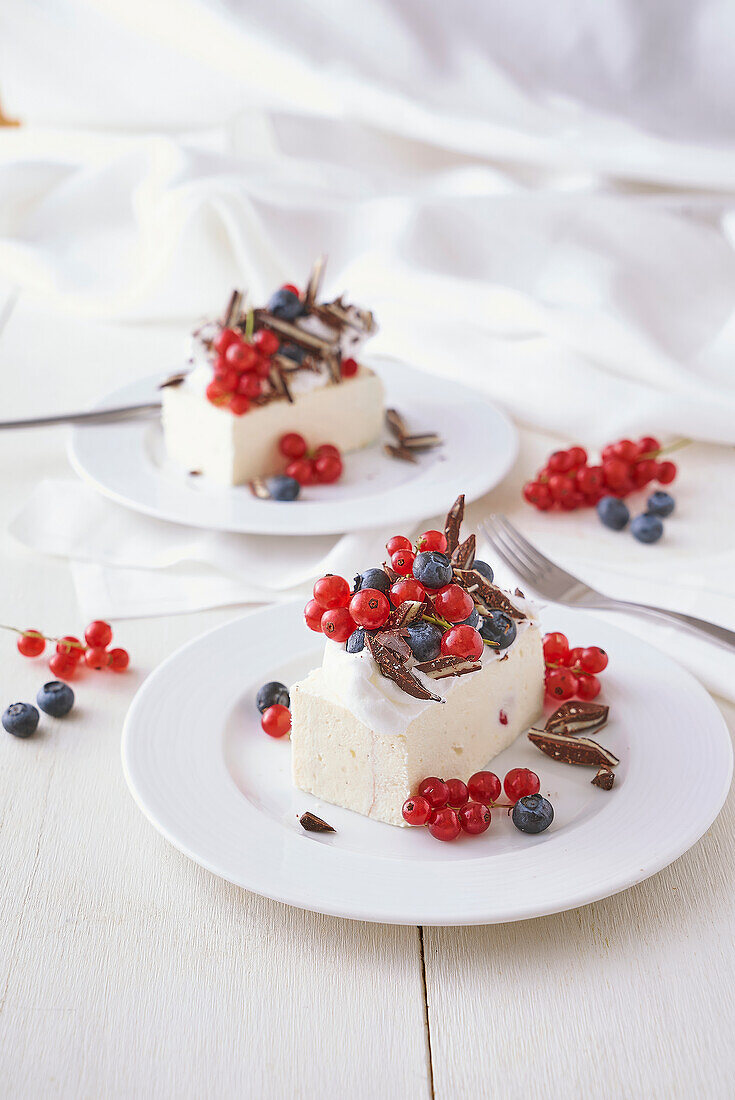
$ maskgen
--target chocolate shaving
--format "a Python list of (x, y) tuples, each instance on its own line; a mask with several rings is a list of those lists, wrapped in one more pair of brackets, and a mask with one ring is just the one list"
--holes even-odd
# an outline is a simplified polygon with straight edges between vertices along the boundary
[(608, 767), (603, 765), (599, 769), (596, 775), (591, 781), (592, 784), (604, 790), (611, 790), (615, 781), (615, 773)]
[(201, 470), (194, 469), (188, 471), (189, 475), (189, 476), (196, 477), (203, 475)]
[(607, 724), (609, 710), (608, 706), (585, 701), (570, 701), (564, 703), (550, 716), (545, 725), (547, 731), (571, 736), (582, 733), (599, 731)]
[(412, 463), (417, 464), (418, 460), (413, 452), (400, 445), (394, 445), (387, 442), (384, 446), (384, 450), (387, 455), (393, 458)]
[(393, 652), (399, 657), (405, 660), (409, 660), (412, 656), (411, 648), (406, 640), (408, 633), (404, 628), (396, 627), (397, 628), (384, 629), (376, 633), (374, 637), (377, 642)]
[(337, 831), (334, 828), (321, 818), (309, 811), (301, 815), (299, 822), (304, 830), (308, 832), (321, 833), (333, 833)]
[(481, 663), (457, 656), (445, 656), (416, 665), (415, 669), (424, 673), (432, 679), (440, 679), (452, 676), (459, 676), (480, 670), (482, 666)]
[(443, 702), (439, 696), (433, 694), (418, 681), (400, 658), (390, 650), (380, 644), (375, 637), (366, 634), (365, 639), (367, 647), (377, 664), (381, 674), (392, 680), (405, 692), (415, 698)]
[(322, 254), (317, 258), (312, 267), (309, 277), (304, 295), (304, 306), (308, 312), (314, 304), (318, 295), (326, 263), (326, 256)]
[(421, 451), (431, 449), (440, 445), (442, 441), (440, 436), (434, 432), (426, 432), (403, 436), (402, 443), (407, 449)]
[(418, 620), (429, 610), (428, 601), (419, 602), (417, 601), (405, 601), (390, 613), (386, 626), (391, 629), (402, 627)]
[(447, 515), (444, 529), (448, 544), (447, 551), (450, 555), (453, 554), (459, 544), (459, 537), (461, 525), (464, 517), (465, 499), (464, 494), (460, 494), (450, 509)]
[(243, 292), (239, 290), (233, 290), (227, 305), (223, 318), (222, 324), (224, 329), (230, 326), (237, 319), (239, 315), (243, 297)]
[(255, 477), (249, 484), (251, 491), (256, 498), (266, 500), (272, 498), (264, 480), (259, 477)]
[(160, 390), (167, 388), (172, 388), (177, 387), (183, 383), (188, 373), (184, 372), (171, 375), (156, 387)]
[(473, 569), (467, 570), (455, 567), (454, 572), (455, 579), (469, 592), (481, 614), (487, 615), (494, 610), (499, 610), (520, 621), (525, 620), (527, 616), (513, 605), (509, 599), (501, 590), (491, 583), (481, 574)]
[(324, 353), (324, 358), (332, 383), (339, 384), (343, 381), (339, 356), (336, 352), (330, 350)]
[(603, 766), (614, 767), (619, 764), (618, 758), (593, 740), (531, 729), (528, 734), (528, 739), (545, 754), (564, 763), (598, 767)]
[(475, 557), (476, 547), (476, 537), (474, 533), (456, 547), (451, 557), (453, 565), (460, 569), (471, 569)]
[(286, 337), (288, 341), (304, 348), (308, 351), (313, 351), (323, 355), (335, 349), (336, 342), (327, 340), (303, 329), (292, 323), (276, 317), (264, 309), (255, 309), (255, 315), (256, 323), (261, 327), (265, 327), (273, 331), (277, 334)]
[(382, 568), (388, 577), (392, 585), (399, 579), (399, 575), (394, 571), (390, 565), (385, 562), (382, 563)]
[(386, 409), (385, 418), (387, 426), (398, 441), (402, 443), (408, 434), (408, 430), (405, 421), (399, 412), (394, 408)]

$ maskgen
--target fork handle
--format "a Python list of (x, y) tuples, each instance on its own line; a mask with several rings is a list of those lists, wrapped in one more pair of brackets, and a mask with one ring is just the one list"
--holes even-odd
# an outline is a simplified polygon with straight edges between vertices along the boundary
[(602, 610), (615, 610), (625, 612), (637, 611), (656, 619), (686, 628), (709, 641), (713, 641), (723, 647), (735, 652), (735, 632), (723, 627), (689, 615), (644, 604), (619, 600), (596, 595), (584, 599), (585, 606)]

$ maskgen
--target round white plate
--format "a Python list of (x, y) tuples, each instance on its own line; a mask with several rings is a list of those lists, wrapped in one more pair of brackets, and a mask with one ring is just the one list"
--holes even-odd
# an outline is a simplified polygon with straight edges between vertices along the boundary
[[(546, 629), (563, 629), (575, 643), (601, 644), (610, 654), (601, 700), (611, 705), (611, 720), (598, 739), (621, 758), (615, 787), (608, 793), (590, 785), (594, 770), (552, 762), (522, 736), (491, 765), (501, 776), (512, 766), (534, 767), (556, 811), (553, 825), (539, 837), (518, 833), (503, 811), (496, 811), (488, 833), (448, 844), (435, 841), (424, 829), (399, 829), (322, 802), (291, 787), (289, 740), (274, 741), (262, 732), (254, 700), (259, 685), (272, 678), (291, 684), (321, 661), (321, 643), (303, 627), (300, 603), (266, 609), (222, 626), (178, 650), (147, 679), (132, 704), (124, 728), (122, 751), (126, 779), (141, 809), (171, 843), (202, 866), (236, 884), (282, 902), (331, 915), (390, 923), (449, 925), (514, 921), (577, 907), (620, 891), (659, 871), (693, 845), (710, 826), (726, 798), (732, 771), (732, 745), (721, 713), (701, 686), (670, 659), (637, 639), (582, 612), (551, 607), (543, 617)], [(338, 830), (332, 835), (305, 834), (297, 820), (305, 810), (315, 811)]]
[[(173, 465), (166, 456), (160, 420), (143, 419), (72, 428), (69, 456), (77, 472), (101, 492), (124, 505), (165, 520), (218, 530), (288, 535), (328, 534), (418, 520), (434, 513), (439, 499), (455, 499), (457, 485), (463, 486), (468, 501), (475, 500), (500, 482), (512, 465), (517, 452), (517, 435), (510, 421), (481, 394), (383, 357), (365, 360), (382, 376), (389, 406), (401, 411), (412, 430), (435, 430), (441, 435), (443, 446), (421, 455), (416, 465), (388, 458), (382, 444), (391, 438), (387, 433), (374, 446), (345, 456), (345, 473), (337, 485), (308, 487), (296, 503), (257, 500), (247, 486), (222, 487)], [(139, 380), (108, 395), (93, 407), (100, 408), (159, 400), (158, 378)]]

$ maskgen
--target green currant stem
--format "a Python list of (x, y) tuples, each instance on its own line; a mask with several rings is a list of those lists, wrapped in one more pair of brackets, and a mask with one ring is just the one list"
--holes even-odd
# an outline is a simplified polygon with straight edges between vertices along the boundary
[(16, 633), (24, 637), (41, 638), (46, 641), (59, 643), (63, 641), (65, 645), (71, 648), (78, 648), (86, 652), (86, 647), (81, 643), (72, 643), (60, 637), (47, 636), (39, 632), (34, 631), (22, 630), (6, 624), (0, 624), (0, 629)]
[(438, 626), (445, 631), (451, 628), (453, 624), (450, 623), (446, 620), (438, 616), (435, 616), (424, 614), (421, 620), (426, 621)]
[(245, 336), (247, 341), (250, 342), (253, 336), (255, 319), (254, 318), (254, 309), (249, 309), (247, 313), (245, 331)]

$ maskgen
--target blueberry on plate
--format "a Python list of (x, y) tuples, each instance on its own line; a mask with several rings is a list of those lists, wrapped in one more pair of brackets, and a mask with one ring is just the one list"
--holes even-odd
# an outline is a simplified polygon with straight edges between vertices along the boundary
[(664, 491), (656, 491), (648, 498), (647, 505), (647, 513), (664, 518), (668, 517), (674, 511), (675, 505), (674, 498), (668, 493)]
[(491, 566), (483, 561), (476, 559), (473, 563), (472, 568), (478, 572), (487, 580), (492, 584), (494, 580), (494, 572)]
[(36, 731), (39, 721), (39, 711), (31, 705), (26, 703), (14, 703), (7, 708), (2, 715), (2, 724), (6, 731), (21, 739), (29, 737)]
[(408, 625), (408, 644), (417, 662), (431, 661), (440, 655), (443, 632), (441, 628), (432, 623), (421, 621)]
[(390, 579), (383, 569), (379, 568), (370, 568), (363, 573), (355, 576), (355, 591), (367, 588), (377, 589), (387, 595), (389, 592), (391, 585)]
[(550, 802), (537, 793), (522, 797), (516, 803), (512, 812), (512, 820), (517, 829), (526, 833), (536, 834), (542, 832), (550, 826), (554, 818), (554, 811)]
[(663, 524), (659, 516), (645, 513), (634, 518), (631, 524), (631, 532), (637, 540), (643, 543), (653, 543), (659, 540), (664, 532)]
[(468, 625), (474, 628), (479, 628), (480, 616), (475, 607), (473, 610), (467, 618), (456, 625)]
[(365, 628), (358, 627), (348, 638), (346, 644), (346, 649), (348, 653), (355, 654), (361, 652), (365, 646)]
[(622, 500), (616, 497), (610, 496), (606, 496), (599, 501), (596, 507), (598, 516), (602, 523), (610, 529), (618, 531), (623, 529), (627, 524), (630, 518), (630, 514), (628, 508)]
[(424, 551), (417, 554), (413, 566), (413, 576), (427, 589), (439, 589), (450, 583), (453, 577), (452, 565), (448, 556), (440, 551)]
[(53, 717), (62, 717), (69, 713), (73, 706), (75, 698), (74, 693), (69, 685), (59, 680), (55, 680), (44, 684), (37, 694), (37, 704), (41, 710)]
[(267, 304), (267, 308), (270, 313), (283, 320), (292, 321), (301, 315), (303, 308), (302, 304), (298, 296), (291, 290), (284, 288), (280, 288), (272, 294)]
[(494, 610), (488, 616), (483, 617), (479, 628), (481, 636), (497, 648), (502, 649), (508, 648), (516, 638), (517, 630), (515, 621), (507, 614), (499, 610)]
[(256, 697), (256, 706), (261, 714), (270, 707), (274, 705), (282, 705), (286, 707), (290, 707), (290, 697), (288, 689), (283, 683), (276, 681), (272, 681), (264, 684), (259, 690)]
[(299, 496), (300, 490), (300, 483), (295, 479), (285, 475), (278, 475), (266, 479), (266, 486), (270, 494), (272, 499), (279, 501), (293, 501)]
[(278, 353), (283, 357), (288, 358), (300, 365), (301, 365), (306, 357), (306, 350), (293, 343), (286, 343), (281, 345)]

